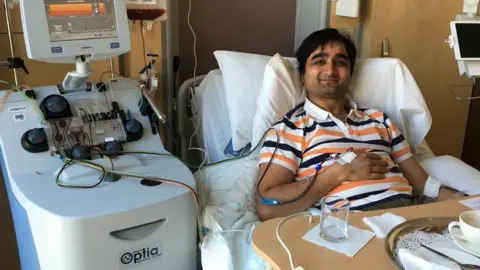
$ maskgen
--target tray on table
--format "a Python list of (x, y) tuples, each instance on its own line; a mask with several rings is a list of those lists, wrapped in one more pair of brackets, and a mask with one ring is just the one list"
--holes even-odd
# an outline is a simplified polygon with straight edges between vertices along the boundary
[(448, 228), (449, 223), (454, 221), (458, 221), (458, 217), (427, 217), (423, 218), (420, 218), (407, 221), (398, 225), (391, 230), (387, 235), (385, 239), (385, 246), (387, 254), (391, 260), (398, 269), (404, 269), (397, 255), (397, 244), (400, 238), (401, 237), (413, 232), (418, 231), (428, 232), (433, 233), (437, 233), (441, 234), (445, 232)]

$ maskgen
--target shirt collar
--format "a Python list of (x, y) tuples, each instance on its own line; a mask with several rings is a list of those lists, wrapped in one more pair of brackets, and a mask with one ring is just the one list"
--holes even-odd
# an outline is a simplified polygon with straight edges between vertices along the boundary
[[(307, 98), (306, 99), (304, 106), (304, 110), (309, 114), (315, 118), (315, 119), (323, 121), (327, 120), (331, 113), (319, 107), (313, 103)], [(352, 100), (348, 99), (351, 110), (347, 117), (348, 117), (353, 114), (357, 117), (361, 117), (362, 115), (361, 111), (358, 109), (358, 105)]]

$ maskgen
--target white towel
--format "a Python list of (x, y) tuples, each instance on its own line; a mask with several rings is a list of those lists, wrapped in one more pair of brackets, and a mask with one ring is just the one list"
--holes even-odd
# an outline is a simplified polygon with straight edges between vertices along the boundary
[[(398, 254), (400, 262), (406, 270), (460, 270), (460, 267), (455, 263), (423, 247), (421, 247), (415, 250), (410, 250), (402, 248), (398, 250)], [(430, 244), (424, 243), (429, 247), (454, 259), (461, 263), (468, 264), (480, 265), (480, 258), (478, 258), (461, 250), (452, 240), (446, 239)]]
[(392, 229), (396, 226), (406, 221), (406, 219), (400, 216), (392, 214), (393, 213), (386, 213), (380, 216), (369, 217), (365, 217), (363, 218), (363, 222), (367, 224), (374, 232), (378, 238), (385, 238), (386, 236), (390, 231)]
[(345, 254), (350, 257), (354, 257), (374, 236), (374, 234), (367, 230), (363, 230), (353, 226), (348, 225), (348, 236), (346, 240), (342, 242), (337, 243), (324, 240), (320, 235), (320, 224), (319, 224), (305, 234), (303, 238), (304, 239), (310, 242), (337, 252)]

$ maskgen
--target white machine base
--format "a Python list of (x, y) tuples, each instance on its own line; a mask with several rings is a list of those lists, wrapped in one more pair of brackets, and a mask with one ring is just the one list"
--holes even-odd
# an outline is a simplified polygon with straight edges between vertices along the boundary
[[(23, 96), (15, 93), (9, 96), (0, 117), (0, 121), (5, 128), (0, 131), (1, 163), (14, 219), (22, 269), (79, 270), (133, 269), (137, 270), (170, 269), (186, 270), (197, 269), (197, 243), (196, 214), (193, 196), (187, 189), (165, 183), (155, 186), (145, 185), (138, 179), (124, 177), (115, 182), (105, 182), (96, 188), (76, 189), (60, 187), (54, 182), (54, 174), (64, 163), (47, 152), (31, 153), (21, 148), (20, 139), (26, 131), (39, 127), (39, 117)], [(131, 116), (142, 123), (144, 135), (140, 140), (123, 144), (124, 151), (150, 151), (166, 153), (158, 136), (153, 134), (148, 117), (140, 115), (137, 102), (142, 95), (127, 82), (112, 82), (109, 89), (105, 94), (95, 89), (87, 93), (76, 92), (64, 95), (73, 107), (79, 100), (114, 98), (125, 111), (129, 111)], [(180, 181), (195, 188), (194, 176), (181, 162), (171, 157), (156, 157), (144, 155), (118, 157), (114, 162), (121, 171)], [(98, 178), (98, 174), (71, 166), (66, 173), (71, 184), (89, 178)], [(38, 102), (52, 94), (59, 94), (57, 88), (52, 86), (35, 90)], [(22, 120), (14, 115), (23, 114)]]

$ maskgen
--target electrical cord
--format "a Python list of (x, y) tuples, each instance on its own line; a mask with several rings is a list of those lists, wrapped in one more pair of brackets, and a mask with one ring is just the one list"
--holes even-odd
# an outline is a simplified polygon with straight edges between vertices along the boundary
[[(200, 239), (203, 243), (203, 239), (202, 226), (200, 216), (200, 201), (198, 195), (195, 190), (188, 185), (178, 181), (155, 177), (125, 172), (115, 171), (113, 168), (113, 163), (111, 159), (107, 158), (110, 162), (112, 169), (107, 169), (103, 166), (99, 164), (92, 162), (83, 160), (79, 160), (71, 159), (62, 155), (55, 155), (65, 162), (65, 163), (60, 170), (55, 179), (56, 184), (62, 187), (75, 188), (94, 188), (103, 183), (108, 175), (113, 175), (136, 178), (142, 179), (146, 179), (152, 181), (163, 183), (167, 183), (177, 185), (188, 189), (193, 196), (196, 203), (196, 214), (198, 231)], [(96, 184), (87, 186), (73, 185), (68, 185), (61, 183), (60, 178), (61, 174), (69, 165), (77, 164), (93, 169), (97, 170), (102, 172), (100, 179)], [(117, 152), (111, 153), (111, 152), (107, 154), (114, 154), (119, 153), (128, 154), (128, 152)], [(174, 156), (172, 155), (164, 154), (162, 155), (167, 156)]]
[(193, 37), (193, 51), (194, 61), (193, 82), (194, 88), (195, 86), (195, 80), (198, 63), (198, 60), (196, 52), (196, 48), (197, 40), (196, 35), (193, 28), (190, 20), (192, 7), (192, 0), (189, 0), (189, 7), (188, 11), (187, 20), (188, 25)]
[[(188, 25), (193, 37), (193, 54), (194, 58), (193, 81), (193, 85), (190, 89), (191, 101), (193, 101), (192, 106), (195, 107), (192, 111), (193, 115), (197, 118), (197, 122), (201, 121), (198, 112), (198, 107), (196, 104), (195, 94), (196, 82), (196, 76), (198, 64), (198, 59), (196, 51), (197, 39), (195, 32), (191, 23), (192, 0), (189, 0), (189, 5), (187, 17), (187, 21)], [(200, 170), (206, 162), (208, 154), (207, 154), (206, 150), (198, 147), (192, 147), (193, 143), (194, 136), (199, 132), (200, 124), (196, 125), (194, 124), (195, 128), (194, 133), (191, 135), (187, 151), (196, 150), (202, 152), (204, 155), (204, 159), (198, 168)]]
[[(55, 177), (55, 181), (58, 186), (70, 188), (79, 188), (84, 189), (93, 188), (98, 186), (105, 181), (106, 177), (108, 176), (107, 171), (104, 167), (93, 162), (82, 160), (78, 160), (66, 158), (59, 156), (65, 163), (60, 169), (58, 173), (57, 173)], [(90, 185), (73, 185), (65, 184), (60, 181), (60, 177), (61, 175), (67, 167), (76, 163), (78, 163), (77, 162), (81, 164), (89, 164), (89, 165), (85, 167), (94, 168), (102, 172), (101, 177), (100, 177), (98, 182), (94, 184)], [(112, 159), (108, 156), (104, 156), (104, 158), (108, 160), (110, 164), (111, 171), (114, 171), (114, 167)]]
[(276, 235), (277, 239), (286, 252), (287, 253), (291, 269), (292, 270), (303, 270), (305, 269), (301, 266), (295, 267), (293, 257), (290, 251), (283, 240), (282, 239), (280, 233), (280, 229), (283, 224), (290, 219), (295, 217), (308, 215), (309, 217), (309, 223), (313, 223), (313, 217), (312, 213), (308, 212), (304, 212), (296, 213), (284, 218), (277, 224), (276, 229)]
[[(196, 215), (200, 240), (203, 241), (203, 235), (200, 214), (200, 199), (196, 191), (190, 187), (190, 186), (178, 181), (130, 173), (125, 172), (115, 171), (112, 160), (108, 158), (111, 169), (108, 169), (101, 165), (91, 161), (71, 159), (62, 155), (56, 155), (65, 163), (58, 172), (55, 178), (56, 184), (62, 187), (69, 188), (84, 188), (82, 189), (94, 188), (103, 183), (108, 175), (115, 175), (149, 180), (163, 183), (163, 182), (181, 186), (189, 190), (195, 198), (196, 206)], [(62, 183), (60, 180), (61, 175), (68, 166), (76, 164), (102, 172), (98, 182), (94, 184), (85, 186), (86, 185), (71, 185)], [(178, 157), (169, 153), (162, 153), (143, 151), (128, 151), (106, 152), (99, 151), (93, 153), (105, 157), (108, 155), (121, 155), (131, 154), (133, 155), (138, 154), (173, 157), (188, 167), (195, 167), (182, 160)], [(239, 159), (245, 157), (245, 156), (237, 158), (226, 160), (206, 165), (209, 167)], [(247, 156), (257, 150), (263, 140), (262, 138), (255, 148), (250, 151), (246, 156)], [(277, 145), (275, 151), (278, 147), (278, 134), (277, 137)], [(268, 132), (268, 131), (264, 134), (263, 138), (265, 138)], [(259, 182), (262, 180), (265, 174), (264, 173)]]

